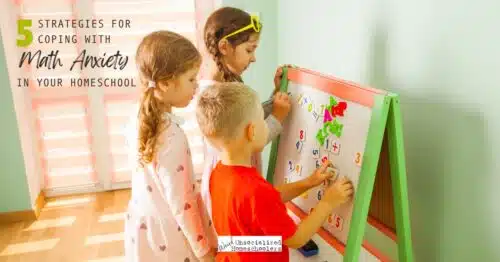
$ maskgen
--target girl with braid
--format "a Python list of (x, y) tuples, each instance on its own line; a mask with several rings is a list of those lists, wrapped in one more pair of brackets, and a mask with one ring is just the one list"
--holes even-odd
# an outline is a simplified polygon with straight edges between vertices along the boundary
[(191, 155), (186, 136), (181, 126), (183, 121), (179, 116), (172, 113), (172, 108), (185, 108), (193, 98), (197, 85), (196, 79), (201, 63), (201, 54), (188, 39), (176, 33), (168, 31), (158, 31), (151, 33), (143, 38), (137, 50), (136, 59), (141, 85), (141, 96), (136, 115), (132, 115), (127, 138), (131, 166), (135, 171), (132, 177), (132, 193), (127, 212), (125, 223), (125, 261), (131, 262), (178, 261), (187, 262), (206, 261), (214, 261), (216, 241), (207, 229), (211, 229), (199, 191), (195, 183)]

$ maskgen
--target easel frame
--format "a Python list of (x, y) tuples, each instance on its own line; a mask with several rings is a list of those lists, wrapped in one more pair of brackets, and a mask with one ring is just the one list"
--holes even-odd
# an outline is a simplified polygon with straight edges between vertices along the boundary
[[(387, 131), (393, 199), (397, 235), (398, 257), (400, 262), (413, 262), (414, 257), (412, 247), (405, 160), (402, 122), (398, 95), (380, 90), (364, 87), (305, 69), (283, 67), (283, 75), (279, 91), (287, 92), (289, 82), (293, 80), (298, 83), (307, 84), (333, 95), (340, 96), (332, 90), (342, 93), (344, 99), (371, 107), (371, 118), (360, 173), (360, 177), (354, 199), (354, 206), (346, 245), (336, 239), (322, 228), (319, 233), (329, 244), (344, 256), (343, 261), (350, 262), (358, 261), (362, 246), (373, 251), (372, 247), (367, 243), (363, 242), (374, 184), (385, 132)], [(267, 178), (270, 183), (274, 183), (274, 173), (276, 166), (280, 138), (279, 136), (272, 142)], [(302, 218), (305, 214), (290, 201), (287, 205), (291, 211)], [(379, 253), (378, 258), (383, 261), (390, 261)]]

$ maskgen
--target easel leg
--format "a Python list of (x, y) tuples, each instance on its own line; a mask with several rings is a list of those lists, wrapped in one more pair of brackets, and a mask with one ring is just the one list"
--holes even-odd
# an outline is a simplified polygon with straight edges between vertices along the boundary
[(400, 109), (399, 100), (397, 96), (392, 96), (388, 119), (389, 157), (390, 161), (391, 175), (395, 216), (397, 240), (398, 244), (398, 254), (400, 262), (414, 262), (412, 245), (408, 195), (404, 145), (401, 114)]

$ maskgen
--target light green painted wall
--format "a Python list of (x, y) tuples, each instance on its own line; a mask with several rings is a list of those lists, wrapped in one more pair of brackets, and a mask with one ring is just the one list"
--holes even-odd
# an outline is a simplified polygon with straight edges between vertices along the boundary
[(0, 34), (0, 109), (0, 122), (2, 126), (0, 130), (0, 212), (10, 212), (31, 209), (30, 197), (25, 168), (18, 128), (12, 97), (11, 86), (6, 65), (5, 53), (2, 39)]
[[(277, 22), (276, 11), (277, 5), (276, 1), (262, 0), (222, 0), (222, 6), (230, 6), (242, 9), (248, 12), (259, 12), (260, 17), (263, 25), (260, 41), (260, 45), (256, 52), (256, 57), (257, 61), (246, 71), (243, 77), (246, 84), (258, 91), (260, 97), (262, 101), (267, 100), (271, 94), (274, 87), (273, 81), (275, 72), (278, 66), (277, 61), (276, 43), (277, 39)], [(267, 167), (271, 145), (269, 144), (262, 153), (263, 165), (262, 175), (267, 174)]]
[[(500, 126), (499, 84), (500, 80), (500, 15), (500, 1), (400, 0), (360, 1), (278, 0), (277, 14), (278, 28), (278, 63), (290, 63), (401, 94), (407, 160), (410, 206), (416, 261), (500, 261), (498, 234), (500, 227), (498, 194), (499, 174), (500, 146)], [(368, 238), (390, 250), (394, 249), (387, 240), (370, 230)]]

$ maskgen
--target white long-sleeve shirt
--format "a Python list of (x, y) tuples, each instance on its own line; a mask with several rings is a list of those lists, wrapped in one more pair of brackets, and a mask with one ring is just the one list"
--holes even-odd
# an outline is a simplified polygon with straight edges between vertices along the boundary
[[(204, 207), (194, 178), (192, 160), (187, 138), (181, 127), (182, 119), (172, 114), (167, 113), (165, 117), (170, 123), (159, 139), (161, 141), (154, 162), (143, 168), (137, 168), (132, 177), (132, 195), (127, 214), (125, 233), (126, 237), (125, 242), (127, 261), (174, 261), (196, 261), (216, 245), (214, 238), (208, 234), (210, 226), (209, 218)], [(137, 125), (134, 123), (128, 142), (130, 150), (130, 163), (137, 163)]]

